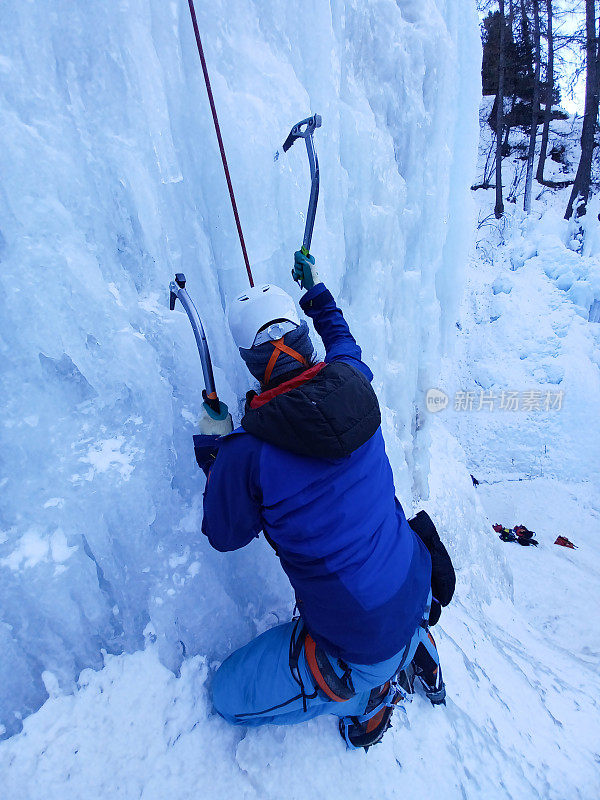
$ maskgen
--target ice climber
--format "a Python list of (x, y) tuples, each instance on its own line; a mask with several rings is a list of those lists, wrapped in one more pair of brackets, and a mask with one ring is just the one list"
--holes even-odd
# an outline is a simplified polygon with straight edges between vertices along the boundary
[(227, 310), (231, 331), (245, 365), (262, 386), (259, 393), (249, 391), (241, 426), (233, 431), (230, 416), (218, 420), (205, 403), (204, 434), (195, 438), (197, 461), (207, 474), (202, 529), (215, 549), (226, 552), (244, 547), (262, 532), (275, 550), (295, 592), (298, 617), (265, 632), (228, 657), (215, 674), (212, 691), (215, 710), (230, 723), (245, 725), (297, 723), (327, 713), (340, 717), (340, 730), (349, 745), (367, 747), (380, 740), (388, 725), (394, 703), (401, 697), (399, 687), (412, 692), (413, 677), (418, 677), (433, 704), (444, 702), (445, 692), (436, 649), (428, 627), (439, 619), (440, 607), (451, 600), (455, 571), (429, 517), (423, 511), (409, 524), (395, 495), (393, 475), (384, 447), (379, 406), (371, 384), (373, 376), (333, 297), (318, 277), (313, 257), (296, 252), (293, 276), (307, 290), (299, 303), (325, 344), (325, 362), (317, 362), (306, 321), (300, 321), (293, 299), (276, 285), (257, 286), (236, 299)]

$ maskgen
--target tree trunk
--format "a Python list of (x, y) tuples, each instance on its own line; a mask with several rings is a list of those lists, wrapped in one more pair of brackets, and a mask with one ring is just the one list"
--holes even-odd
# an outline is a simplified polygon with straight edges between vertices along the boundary
[(525, 212), (529, 213), (531, 209), (531, 199), (533, 176), (533, 169), (539, 113), (541, 52), (540, 39), (539, 0), (533, 0), (534, 28), (534, 52), (536, 62), (534, 76), (532, 107), (531, 124), (529, 144), (524, 199), (524, 208)]
[(504, 138), (502, 150), (503, 154), (508, 154), (508, 152), (510, 133), (512, 129), (511, 124), (511, 120), (513, 119), (514, 111), (516, 103), (516, 94), (513, 93), (511, 99), (510, 104), (510, 108), (509, 113), (505, 115), (504, 126)]
[(552, 25), (553, 21), (552, 0), (546, 0), (547, 6), (547, 59), (545, 104), (544, 121), (542, 135), (541, 147), (536, 176), (537, 182), (544, 183), (544, 171), (547, 152), (552, 106), (554, 94), (554, 51), (553, 30)]
[(502, 186), (502, 137), (504, 94), (505, 50), (505, 23), (504, 0), (499, 0), (500, 27), (499, 44), (498, 75), (498, 83), (496, 121), (496, 197), (494, 213), (497, 219), (501, 218), (504, 212), (504, 208)]
[[(511, 122), (513, 118), (513, 115), (516, 102), (516, 96), (515, 81), (513, 78), (512, 85), (512, 89), (511, 106), (508, 119), (505, 120), (505, 127), (503, 147), (503, 151), (504, 153), (508, 152), (509, 140), (511, 129)], [(508, 29), (511, 33), (511, 38), (514, 37), (513, 27), (514, 21), (513, 4), (513, 0), (509, 0)]]
[(599, 101), (598, 88), (599, 65), (598, 60), (598, 45), (596, 36), (595, 23), (596, 4), (594, 0), (586, 0), (586, 82), (585, 105), (581, 141), (581, 155), (572, 191), (565, 214), (565, 219), (570, 219), (573, 213), (573, 208), (576, 202), (576, 217), (585, 216), (590, 187), (592, 162)]
[(529, 26), (529, 20), (524, 0), (520, 0), (521, 16), (521, 34), (525, 56), (526, 67), (529, 80), (533, 80), (533, 61), (534, 57)]

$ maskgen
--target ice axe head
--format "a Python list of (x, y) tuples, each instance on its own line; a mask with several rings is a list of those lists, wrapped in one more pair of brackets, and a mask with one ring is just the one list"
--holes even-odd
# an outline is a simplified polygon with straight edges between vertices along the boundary
[(312, 136), (316, 128), (320, 127), (322, 123), (321, 115), (315, 114), (299, 122), (293, 126), (288, 136), (283, 145), (283, 151), (286, 152), (289, 150), (296, 140), (300, 138), (307, 139)]
[(185, 274), (181, 273), (177, 273), (175, 276), (175, 281), (171, 283), (170, 290), (170, 310), (173, 311), (175, 307), (176, 301), (178, 297), (177, 287), (180, 289), (184, 289), (186, 284), (186, 279)]

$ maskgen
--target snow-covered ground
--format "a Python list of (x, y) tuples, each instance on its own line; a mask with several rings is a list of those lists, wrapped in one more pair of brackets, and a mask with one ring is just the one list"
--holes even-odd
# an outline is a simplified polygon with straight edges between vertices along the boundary
[[(23, 732), (0, 747), (4, 795), (7, 799), (157, 798), (294, 798), (420, 798), (431, 795), (446, 798), (596, 798), (598, 791), (598, 684), (597, 667), (598, 637), (590, 638), (590, 604), (583, 587), (592, 585), (592, 563), (598, 564), (598, 552), (589, 534), (577, 536), (581, 549), (574, 553), (545, 546), (537, 551), (520, 548), (509, 554), (515, 574), (515, 603), (496, 600), (484, 609), (459, 590), (459, 600), (445, 615), (439, 640), (450, 697), (446, 709), (434, 709), (419, 695), (403, 714), (397, 710), (394, 725), (381, 744), (368, 753), (346, 751), (333, 718), (321, 718), (297, 727), (236, 730), (212, 714), (206, 688), (210, 665), (200, 656), (185, 661), (179, 678), (162, 666), (153, 647), (133, 655), (109, 657), (101, 672), (84, 671), (77, 695), (52, 697), (38, 713), (25, 720)], [(578, 514), (577, 521), (588, 533), (598, 511)], [(553, 596), (546, 583), (565, 591), (570, 603)], [(583, 582), (572, 594), (570, 579)], [(533, 506), (525, 497), (520, 512)], [(548, 500), (548, 490), (535, 495)]]
[[(588, 319), (600, 295), (598, 201), (591, 203), (584, 254), (562, 216), (566, 193), (543, 192), (527, 219), (511, 203), (501, 224), (489, 219), (493, 191), (475, 192), (481, 220), (470, 261), (466, 246), (472, 218), (467, 193), (476, 144), (478, 31), (463, 2), (298, 3), (292, 16), (275, 2), (197, 5), (242, 211), (258, 280), (281, 280), (302, 227), (307, 185), (305, 158), (272, 160), (287, 128), (308, 110), (321, 111), (326, 122), (317, 140), (324, 182), (313, 248), (375, 371), (399, 496), (409, 511), (425, 505), (437, 522), (458, 569), (457, 597), (435, 630), (449, 694), (447, 708), (434, 708), (420, 695), (395, 716), (394, 727), (370, 753), (346, 751), (333, 717), (290, 728), (234, 729), (211, 712), (210, 683), (216, 665), (233, 649), (291, 612), (290, 590), (268, 546), (258, 540), (239, 554), (214, 554), (198, 534), (202, 487), (190, 449), (201, 379), (186, 318), (164, 309), (170, 274), (184, 268), (208, 329), (220, 387), (235, 412), (248, 382), (224, 328), (223, 303), (243, 278), (184, 2), (134, 1), (89, 5), (6, 2), (11, 24), (0, 28), (5, 181), (2, 237), (4, 397), (0, 575), (0, 706), (9, 739), (0, 744), (1, 797), (10, 800), (245, 798), (530, 798), (591, 800), (600, 796), (600, 627), (595, 609), (600, 562), (600, 326)], [(523, 523), (537, 532), (538, 549), (501, 543), (490, 527)], [(425, 410), (426, 391), (434, 386), (448, 393), (450, 405), (436, 415)], [(309, 51), (296, 46), (296, 28), (306, 14), (317, 32)], [(552, 544), (560, 533), (580, 547), (569, 551)], [(522, 410), (499, 407), (510, 395)]]

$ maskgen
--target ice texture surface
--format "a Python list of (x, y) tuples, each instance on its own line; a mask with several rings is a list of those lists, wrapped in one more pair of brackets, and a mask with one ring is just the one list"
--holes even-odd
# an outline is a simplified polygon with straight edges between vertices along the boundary
[[(185, 654), (219, 659), (256, 632), (289, 615), (293, 601), (287, 581), (264, 541), (225, 557), (211, 550), (199, 532), (204, 479), (194, 463), (191, 437), (200, 402), (201, 370), (187, 317), (168, 310), (168, 283), (176, 271), (185, 272), (209, 338), (219, 392), (237, 417), (249, 380), (225, 324), (224, 304), (247, 284), (185, 0), (107, 0), (101, 3), (4, 0), (0, 30), (0, 276), (1, 430), (0, 581), (0, 719), (5, 736), (20, 730), (22, 718), (45, 702), (49, 685), (68, 691), (83, 668), (101, 668), (105, 653), (133, 652), (144, 645), (143, 630), (151, 622), (162, 664), (177, 672)], [(454, 322), (472, 219), (468, 190), (476, 153), (480, 55), (475, 5), (461, 0), (385, 0), (354, 2), (221, 0), (196, 6), (249, 253), (257, 282), (273, 281), (298, 294), (289, 277), (293, 252), (301, 243), (309, 183), (307, 159), (301, 143), (284, 156), (280, 147), (292, 124), (314, 111), (324, 118), (316, 139), (321, 168), (321, 192), (312, 248), (324, 279), (340, 302), (374, 372), (399, 497), (407, 507), (428, 492), (430, 431), (422, 403)]]

